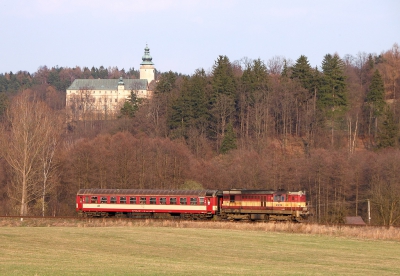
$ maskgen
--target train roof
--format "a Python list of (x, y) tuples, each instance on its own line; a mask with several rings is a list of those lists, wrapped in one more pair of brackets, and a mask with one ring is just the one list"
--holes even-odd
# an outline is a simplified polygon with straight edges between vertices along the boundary
[(193, 196), (214, 196), (220, 191), (216, 190), (172, 190), (150, 189), (80, 189), (76, 195), (138, 195), (161, 196), (171, 196), (176, 195), (176, 196), (180, 195)]
[(255, 190), (237, 189), (232, 189), (228, 190), (223, 190), (223, 194), (242, 194), (246, 195), (263, 194), (284, 194), (297, 195), (301, 195), (305, 194), (305, 191), (296, 191), (296, 192), (281, 190)]

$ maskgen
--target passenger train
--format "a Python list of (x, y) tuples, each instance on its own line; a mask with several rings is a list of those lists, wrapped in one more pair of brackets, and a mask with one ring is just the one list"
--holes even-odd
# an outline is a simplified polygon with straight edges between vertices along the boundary
[(161, 190), (139, 189), (82, 189), (77, 192), (76, 203), (76, 210), (80, 216), (89, 217), (143, 217), (166, 218), (205, 219), (268, 221), (293, 221), (300, 222), (306, 219), (309, 215), (305, 192), (301, 191), (292, 192), (279, 190), (275, 191), (265, 190), (249, 190), (241, 189), (219, 190)]

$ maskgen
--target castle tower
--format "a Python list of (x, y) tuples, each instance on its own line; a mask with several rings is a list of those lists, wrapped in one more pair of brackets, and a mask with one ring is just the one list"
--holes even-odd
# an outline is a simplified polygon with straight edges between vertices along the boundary
[(145, 52), (143, 57), (142, 58), (142, 62), (140, 68), (140, 79), (146, 79), (148, 82), (148, 84), (155, 79), (155, 72), (154, 63), (152, 62), (152, 58), (150, 55), (148, 46), (146, 45)]

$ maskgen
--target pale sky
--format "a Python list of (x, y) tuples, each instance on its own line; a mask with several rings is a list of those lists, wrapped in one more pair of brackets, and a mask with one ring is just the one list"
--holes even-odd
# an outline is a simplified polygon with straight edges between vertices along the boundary
[(193, 74), (196, 69), (203, 68), (209, 72), (219, 55), (226, 55), (232, 61), (239, 60), (245, 57), (252, 59), (259, 58), (265, 62), (277, 55), (294, 61), (301, 55), (307, 56), (312, 67), (319, 66), (325, 54), (337, 53), (342, 57), (347, 54), (355, 55), (359, 52), (374, 53), (378, 54), (391, 48), (395, 42), (400, 44), (400, 0), (318, 0), (276, 1), (260, 0), (92, 0), (0, 0), (0, 73), (22, 71), (35, 72), (40, 66), (85, 67), (116, 66), (120, 69), (138, 68), (147, 42), (156, 68), (163, 72), (170, 70), (186, 74)]

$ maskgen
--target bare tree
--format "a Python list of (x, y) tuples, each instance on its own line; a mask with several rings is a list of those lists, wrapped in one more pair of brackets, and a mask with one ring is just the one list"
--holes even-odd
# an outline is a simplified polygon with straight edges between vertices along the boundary
[[(31, 98), (29, 93), (25, 92), (14, 98), (6, 114), (0, 134), (1, 144), (8, 146), (2, 147), (2, 155), (10, 167), (13, 175), (9, 188), (9, 196), (17, 201), (20, 206), (20, 215), (28, 215), (28, 204), (39, 198), (43, 195), (40, 178), (38, 178), (39, 171), (43, 169), (41, 162), (43, 160), (44, 153), (49, 146), (49, 142), (52, 138), (52, 129), (55, 125), (54, 120), (58, 116), (55, 116), (53, 111), (44, 103)], [(51, 167), (52, 161), (47, 160), (44, 167), (48, 174)]]

